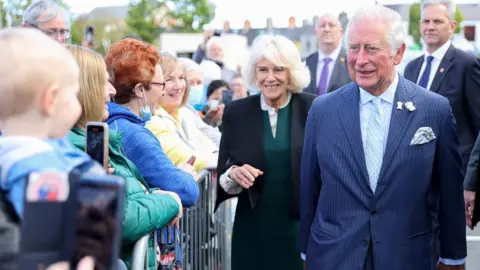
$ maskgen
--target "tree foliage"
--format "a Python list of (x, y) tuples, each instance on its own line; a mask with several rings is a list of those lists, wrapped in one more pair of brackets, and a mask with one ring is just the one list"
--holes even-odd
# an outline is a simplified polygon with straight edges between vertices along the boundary
[(409, 17), (409, 26), (408, 33), (412, 36), (415, 43), (419, 45), (421, 44), (420, 22), (421, 15), (420, 4), (421, 3), (415, 3), (410, 6)]
[(169, 16), (173, 18), (177, 21), (177, 26), (179, 31), (182, 32), (195, 33), (203, 31), (203, 26), (211, 22), (214, 17), (215, 9), (215, 5), (207, 0), (169, 0), (169, 6), (172, 6), (172, 10), (170, 11)]
[[(417, 45), (421, 45), (420, 21), (421, 19), (421, 1), (416, 3), (415, 3), (410, 6), (409, 17), (409, 29), (408, 33), (413, 37), (414, 41)], [(455, 33), (460, 33), (462, 29), (461, 27), (461, 23), (462, 23), (464, 19), (463, 15), (461, 11), (457, 6), (455, 15), (455, 19), (457, 22), (457, 28), (455, 29)]]
[(141, 37), (143, 40), (149, 43), (154, 43), (162, 31), (159, 20), (155, 16), (160, 8), (165, 7), (165, 3), (162, 1), (138, 0), (140, 1), (131, 1), (129, 5), (128, 16), (126, 19), (126, 23), (128, 27), (128, 31), (131, 33), (134, 33)]
[(0, 29), (6, 26), (6, 11), (4, 7), (4, 1), (2, 0), (0, 0)]
[(71, 44), (84, 45), (84, 40), (85, 30), (88, 26), (92, 26), (94, 29), (94, 44), (92, 49), (102, 54), (104, 54), (108, 48), (108, 45), (116, 42), (122, 38), (126, 29), (119, 23), (115, 21), (108, 18), (104, 18), (101, 20), (91, 20), (80, 18), (75, 21), (72, 25), (71, 32)]

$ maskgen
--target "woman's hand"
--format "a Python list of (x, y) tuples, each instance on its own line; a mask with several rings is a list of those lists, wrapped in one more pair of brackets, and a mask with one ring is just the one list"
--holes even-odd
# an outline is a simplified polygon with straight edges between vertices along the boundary
[[(84, 257), (79, 263), (76, 269), (77, 270), (94, 270), (94, 262), (93, 258), (89, 257)], [(60, 262), (49, 266), (46, 270), (70, 270), (71, 268), (70, 264), (67, 262)]]
[(240, 167), (235, 167), (230, 171), (229, 175), (230, 179), (234, 180), (236, 182), (241, 186), (246, 189), (248, 189), (253, 185), (255, 180), (258, 176), (263, 175), (262, 171), (251, 166), (247, 164), (244, 165)]
[(107, 174), (111, 175), (114, 174), (114, 169), (109, 161), (108, 165)]
[(175, 226), (178, 230), (180, 221), (183, 215), (183, 208), (181, 200), (177, 194), (173, 192), (160, 190), (154, 190), (153, 193), (156, 194), (167, 194), (173, 197), (177, 202), (179, 207), (179, 211), (177, 215), (169, 222), (169, 226)]
[(188, 163), (184, 163), (177, 166), (177, 167), (182, 170), (190, 174), (195, 178), (197, 173), (196, 174), (195, 168), (194, 166)]
[(222, 120), (225, 104), (220, 104), (215, 108), (208, 110), (208, 112), (206, 114), (206, 118), (211, 119), (216, 122), (218, 122)]

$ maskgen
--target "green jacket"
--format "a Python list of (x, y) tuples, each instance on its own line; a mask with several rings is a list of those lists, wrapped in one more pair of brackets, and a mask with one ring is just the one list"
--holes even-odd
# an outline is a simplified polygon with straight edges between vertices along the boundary
[[(120, 132), (109, 131), (109, 163), (114, 170), (114, 174), (121, 176), (125, 179), (126, 194), (123, 227), (122, 252), (121, 257), (130, 269), (131, 256), (135, 242), (145, 235), (149, 234), (163, 227), (176, 216), (179, 210), (178, 204), (174, 198), (169, 195), (161, 194), (151, 194), (152, 189), (147, 189), (148, 185), (143, 178), (136, 166), (129, 160), (125, 156), (122, 148)], [(78, 128), (73, 128), (70, 132), (69, 137), (74, 146), (84, 151), (85, 147), (85, 131)], [(149, 269), (154, 269), (155, 258), (155, 254), (153, 246), (153, 239), (151, 239), (149, 245)]]

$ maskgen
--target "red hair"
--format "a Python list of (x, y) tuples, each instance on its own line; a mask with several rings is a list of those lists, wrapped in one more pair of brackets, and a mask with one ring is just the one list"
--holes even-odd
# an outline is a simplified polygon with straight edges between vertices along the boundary
[(115, 102), (119, 104), (124, 104), (129, 102), (135, 98), (134, 88), (138, 83), (142, 84), (146, 90), (150, 90), (150, 84), (155, 74), (155, 69), (157, 64), (160, 64), (160, 56), (155, 47), (145, 42), (130, 38), (126, 38), (115, 43), (109, 48), (105, 58), (107, 69), (111, 77), (110, 79), (117, 92), (115, 98)]

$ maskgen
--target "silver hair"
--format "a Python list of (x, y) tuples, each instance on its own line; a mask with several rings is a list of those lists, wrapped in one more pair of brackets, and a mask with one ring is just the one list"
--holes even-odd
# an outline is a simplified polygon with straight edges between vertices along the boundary
[(216, 36), (212, 36), (207, 42), (205, 48), (206, 46), (206, 50), (205, 53), (207, 58), (209, 58), (211, 57), (210, 52), (211, 47), (214, 45), (216, 45), (224, 49), (223, 39), (220, 37)]
[(28, 7), (23, 16), (23, 21), (22, 19), (23, 24), (27, 24), (36, 26), (40, 23), (48, 22), (60, 16), (63, 16), (67, 25), (67, 28), (70, 28), (70, 19), (68, 15), (67, 16), (67, 11), (56, 3), (50, 0), (39, 0), (34, 2)]
[(347, 33), (347, 37), (349, 37), (352, 25), (366, 21), (379, 21), (383, 23), (386, 27), (385, 36), (385, 40), (389, 46), (391, 55), (395, 55), (404, 43), (406, 39), (407, 35), (403, 24), (402, 19), (399, 13), (391, 9), (381, 5), (374, 5), (369, 7), (363, 7), (357, 10), (349, 23)]
[(204, 81), (204, 74), (200, 65), (191, 59), (182, 57), (183, 58), (178, 58), (178, 61), (184, 65), (185, 72), (187, 77), (189, 72), (195, 72), (199, 74), (202, 81)]
[(261, 35), (254, 39), (250, 52), (248, 63), (243, 67), (242, 72), (245, 81), (251, 88), (259, 88), (259, 87), (256, 77), (256, 64), (264, 58), (276, 66), (288, 69), (290, 76), (287, 89), (292, 92), (300, 92), (310, 84), (311, 77), (308, 67), (302, 62), (299, 50), (298, 49), (294, 42), (282, 35)]
[(421, 5), (421, 10), (423, 15), (423, 11), (427, 5), (436, 5), (438, 4), (443, 5), (447, 8), (448, 12), (448, 17), (452, 20), (456, 19), (455, 18), (456, 10), (456, 5), (454, 1), (452, 0), (424, 0)]
[(186, 71), (189, 72), (189, 71), (200, 72), (200, 73), (202, 72), (199, 64), (192, 60), (192, 59), (182, 57), (177, 59), (184, 65)]

